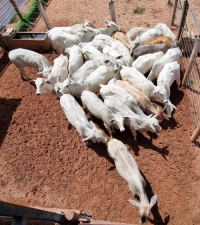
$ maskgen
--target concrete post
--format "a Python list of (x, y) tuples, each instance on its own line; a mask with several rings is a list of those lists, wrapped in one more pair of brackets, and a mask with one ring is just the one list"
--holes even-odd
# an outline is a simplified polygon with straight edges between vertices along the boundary
[(43, 18), (48, 30), (50, 30), (52, 28), (47, 17), (43, 7), (40, 1), (41, 0), (36, 0), (37, 5), (39, 9), (40, 13)]

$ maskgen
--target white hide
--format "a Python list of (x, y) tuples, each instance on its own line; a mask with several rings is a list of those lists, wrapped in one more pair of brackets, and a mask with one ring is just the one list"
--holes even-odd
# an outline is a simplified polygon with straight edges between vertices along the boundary
[(39, 72), (43, 72), (44, 77), (45, 76), (45, 72), (50, 72), (51, 70), (51, 65), (49, 61), (42, 55), (33, 51), (21, 48), (16, 48), (18, 49), (11, 50), (8, 54), (8, 56), (11, 62), (19, 69), (22, 79), (26, 79), (29, 80), (30, 78), (26, 76), (24, 69), (25, 67), (38, 68)]
[(56, 33), (53, 29), (55, 29), (54, 28), (48, 31), (47, 30), (47, 35), (51, 42), (53, 48), (56, 50), (57, 54), (61, 54), (64, 53), (64, 49), (71, 46), (76, 45), (77, 45), (81, 42), (88, 42), (92, 40), (92, 39), (96, 34), (95, 29), (88, 27), (85, 26), (83, 31), (73, 34), (67, 32), (63, 32), (62, 30), (57, 29)]
[(119, 26), (114, 22), (109, 20), (105, 20), (106, 25), (107, 24), (106, 28), (101, 28), (97, 29), (101, 32), (100, 33), (105, 35), (112, 36), (113, 33), (120, 30)]
[(156, 118), (160, 121), (164, 120), (163, 119), (163, 111), (160, 109), (155, 107), (152, 103), (150, 99), (143, 93), (137, 89), (127, 81), (119, 80), (118, 80), (114, 83), (120, 87), (124, 88), (125, 90), (135, 98), (139, 106), (142, 110), (148, 114), (152, 114), (156, 115)]
[(164, 54), (163, 52), (159, 51), (160, 52), (146, 54), (138, 57), (132, 64), (132, 67), (136, 68), (139, 72), (143, 74), (143, 75), (149, 71), (150, 71), (155, 62), (163, 56)]
[(132, 67), (127, 67), (123, 66), (120, 72), (120, 73), (122, 80), (129, 81), (129, 83), (135, 87), (137, 89), (145, 94), (150, 100), (159, 102), (164, 103), (166, 103), (169, 99), (165, 88), (158, 86), (156, 86), (142, 74), (136, 69)]
[(83, 91), (81, 95), (81, 99), (84, 106), (86, 106), (86, 107), (92, 115), (99, 119), (103, 121), (104, 125), (108, 131), (111, 137), (112, 135), (112, 128), (120, 129), (120, 131), (124, 131), (125, 129), (123, 123), (123, 118), (121, 115), (117, 114), (115, 114), (112, 110), (105, 106), (105, 105), (101, 99), (94, 93), (89, 91)]
[(141, 36), (141, 34), (142, 34), (148, 30), (150, 28), (140, 27), (134, 27), (130, 29), (126, 34), (126, 36), (130, 38), (131, 41), (134, 41), (135, 40), (137, 36)]
[(125, 125), (129, 126), (130, 129), (134, 138), (134, 140), (137, 140), (137, 135), (136, 131), (145, 132), (146, 132), (149, 130), (155, 133), (159, 132), (161, 129), (161, 128), (156, 121), (156, 123), (148, 118), (142, 118), (138, 115), (133, 112), (128, 106), (123, 103), (115, 96), (106, 96), (104, 100), (105, 105), (110, 108), (110, 109), (116, 113), (120, 114), (123, 118), (124, 116), (124, 121)]
[(90, 45), (86, 44), (87, 45), (80, 43), (81, 51), (85, 61), (90, 60), (97, 60), (102, 63), (105, 59), (105, 56), (97, 49), (93, 45), (89, 44)]
[(105, 143), (107, 140), (103, 135), (102, 131), (96, 128), (95, 124), (91, 121), (88, 121), (87, 117), (83, 109), (82, 108), (75, 99), (74, 97), (68, 94), (64, 94), (66, 95), (61, 96), (60, 101), (61, 108), (62, 108), (70, 124), (75, 127), (78, 132), (81, 136), (83, 138), (82, 141), (85, 141), (90, 139), (93, 142), (101, 142)]
[(38, 95), (46, 93), (48, 93), (52, 94), (54, 91), (54, 85), (56, 84), (58, 76), (59, 78), (59, 79), (62, 83), (68, 76), (68, 57), (62, 54), (60, 56), (55, 59), (54, 58), (54, 63), (50, 74), (49, 74), (47, 78), (44, 79), (38, 78), (36, 80), (32, 80), (35, 81), (36, 89), (36, 94)]
[(72, 74), (70, 74), (69, 79), (78, 82), (80, 84), (84, 83), (85, 82), (85, 78), (87, 77), (101, 65), (101, 63), (97, 60), (89, 60), (85, 62), (79, 69), (76, 73)]
[(127, 92), (124, 88), (120, 87), (114, 83), (108, 83), (110, 84), (102, 85), (101, 84), (100, 94), (105, 100), (106, 96), (114, 96), (118, 98), (122, 103), (130, 108), (133, 112), (137, 114), (142, 118), (147, 118), (147, 117), (139, 107), (138, 103), (137, 102), (134, 97)]
[(147, 78), (148, 79), (151, 81), (152, 81), (157, 78), (159, 74), (165, 65), (167, 63), (177, 61), (179, 63), (180, 63), (181, 53), (181, 51), (179, 47), (175, 48), (168, 49), (168, 50), (164, 55), (164, 56), (160, 58), (160, 59), (155, 62)]
[(103, 65), (101, 65), (88, 76), (84, 79), (82, 83), (77, 82), (70, 79), (67, 79), (67, 81), (65, 81), (65, 85), (61, 85), (61, 87), (58, 92), (59, 92), (59, 95), (66, 94), (70, 94), (79, 98), (83, 90), (87, 90), (96, 93), (100, 90), (100, 84), (107, 84), (109, 80), (110, 80), (115, 76), (115, 72), (116, 72), (113, 65), (115, 64), (114, 61), (115, 60), (106, 60)]
[(139, 197), (139, 202), (138, 202), (134, 200), (130, 200), (128, 201), (139, 208), (140, 220), (141, 223), (146, 222), (146, 219), (149, 217), (151, 208), (154, 206), (157, 200), (157, 195), (154, 195), (149, 202), (147, 195), (145, 191), (146, 182), (141, 174), (137, 164), (135, 160), (125, 145), (120, 141), (116, 139), (112, 139), (108, 142), (108, 146), (107, 149), (110, 156), (113, 159), (115, 163), (116, 168), (118, 172), (121, 176), (123, 178), (127, 181), (129, 188), (135, 198), (135, 196)]
[(154, 27), (160, 29), (162, 31), (163, 35), (165, 35), (171, 38), (174, 43), (175, 43), (176, 37), (175, 33), (174, 35), (173, 32), (169, 29), (171, 28), (168, 28), (166, 24), (162, 23), (159, 23)]
[(66, 47), (64, 52), (68, 54), (69, 56), (69, 64), (68, 66), (69, 74), (73, 74), (78, 71), (80, 67), (84, 64), (83, 56), (81, 50), (81, 49), (78, 45), (74, 45), (72, 46), (67, 48)]
[[(167, 92), (169, 98), (170, 96), (170, 90), (171, 86), (175, 80), (178, 88), (180, 87), (181, 80), (180, 82), (180, 66), (178, 62), (176, 60), (175, 62), (167, 63), (161, 71), (158, 77), (157, 82), (157, 86), (161, 86), (165, 88)], [(164, 108), (165, 109), (166, 109), (168, 117), (171, 117), (171, 114), (174, 108), (175, 110), (176, 108), (171, 102), (167, 102)]]
[(138, 36), (139, 38), (140, 43), (142, 44), (152, 38), (159, 36), (163, 36), (163, 33), (160, 29), (155, 27), (156, 28), (151, 28), (149, 29), (145, 32), (140, 35), (142, 36)]

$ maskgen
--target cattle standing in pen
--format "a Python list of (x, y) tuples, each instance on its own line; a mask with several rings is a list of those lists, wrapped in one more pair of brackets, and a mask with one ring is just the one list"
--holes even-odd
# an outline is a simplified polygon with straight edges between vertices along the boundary
[(181, 51), (179, 47), (175, 48), (172, 48), (168, 50), (165, 54), (165, 55), (155, 62), (147, 78), (148, 80), (152, 81), (157, 78), (159, 74), (165, 65), (167, 63), (177, 61), (179, 63), (180, 63), (180, 59), (182, 54), (181, 55)]
[(128, 67), (122, 66), (120, 73), (122, 80), (129, 81), (129, 83), (139, 90), (140, 91), (144, 93), (150, 100), (162, 103), (166, 103), (169, 99), (165, 88), (158, 86), (155, 85), (142, 74), (136, 69), (132, 67)]
[(69, 59), (69, 63), (68, 68), (69, 74), (72, 74), (78, 71), (80, 67), (84, 64), (83, 56), (81, 50), (81, 48), (77, 45), (73, 45), (73, 46), (66, 48), (65, 47), (64, 54), (67, 54)]
[[(170, 97), (170, 88), (174, 81), (176, 81), (177, 86), (179, 89), (181, 81), (180, 80), (180, 66), (178, 62), (176, 60), (175, 62), (167, 63), (161, 71), (158, 77), (157, 82), (157, 86), (161, 86), (165, 88), (167, 92), (169, 99)], [(165, 110), (167, 111), (167, 114), (170, 119), (171, 115), (171, 114), (174, 108), (175, 109), (177, 108), (170, 102), (169, 102), (165, 104), (164, 109)]]
[(112, 110), (105, 106), (105, 105), (101, 99), (94, 93), (89, 91), (83, 91), (81, 95), (81, 99), (83, 104), (88, 110), (91, 114), (97, 118), (102, 120), (104, 124), (104, 125), (108, 131), (110, 136), (112, 137), (112, 134), (113, 128), (119, 129), (121, 132), (125, 130), (123, 122), (123, 117), (119, 114), (114, 113)]
[(96, 142), (101, 142), (105, 143), (107, 140), (103, 135), (102, 131), (96, 128), (95, 124), (91, 121), (88, 121), (87, 117), (83, 109), (82, 108), (75, 99), (74, 97), (68, 94), (65, 94), (61, 96), (60, 101), (61, 108), (62, 108), (70, 124), (75, 127), (78, 132), (81, 136), (83, 138), (82, 141), (85, 141), (90, 140), (95, 143)]
[(162, 109), (158, 107), (156, 108), (152, 103), (150, 99), (143, 93), (137, 89), (127, 81), (119, 80), (118, 80), (114, 83), (119, 86), (123, 88), (133, 96), (136, 100), (139, 106), (142, 110), (148, 114), (154, 114), (158, 120), (159, 121), (161, 122), (164, 118), (164, 114)]
[(43, 76), (46, 76), (46, 73), (50, 72), (52, 67), (51, 66), (50, 62), (42, 55), (36, 52), (29, 50), (21, 48), (16, 48), (18, 49), (11, 50), (8, 54), (8, 56), (11, 62), (19, 69), (21, 77), (24, 80), (30, 80), (30, 79), (25, 73), (24, 68), (27, 67), (36, 68), (41, 72), (43, 73)]
[(157, 195), (152, 196), (149, 203), (149, 201), (147, 195), (145, 191), (146, 182), (141, 174), (137, 164), (135, 160), (130, 153), (125, 145), (120, 141), (116, 139), (112, 139), (108, 142), (108, 146), (107, 149), (110, 156), (114, 161), (115, 163), (116, 168), (118, 172), (121, 176), (123, 178), (127, 181), (129, 188), (133, 195), (139, 197), (139, 202), (138, 202), (134, 200), (129, 200), (130, 203), (138, 207), (139, 209), (140, 219), (140, 223), (144, 224), (148, 218), (150, 214), (151, 209), (156, 203), (157, 199)]
[(123, 104), (116, 96), (106, 96), (104, 100), (105, 105), (109, 108), (114, 112), (120, 114), (124, 119), (124, 124), (128, 126), (130, 129), (132, 133), (133, 137), (136, 142), (137, 138), (137, 134), (136, 132), (138, 131), (142, 133), (143, 132), (151, 131), (155, 133), (159, 132), (161, 129), (157, 122), (155, 123), (147, 118), (142, 118), (137, 114), (134, 113), (128, 106)]
[(65, 80), (68, 76), (68, 57), (62, 54), (60, 56), (55, 59), (54, 60), (54, 64), (51, 71), (48, 76), (47, 78), (37, 78), (36, 80), (32, 80), (32, 82), (35, 82), (36, 90), (36, 94), (39, 95), (45, 93), (50, 93), (50, 94), (54, 93), (54, 87), (57, 81), (58, 76), (61, 82)]
[(164, 54), (162, 51), (159, 52), (146, 54), (138, 57), (132, 64), (132, 67), (136, 68), (138, 71), (144, 75), (145, 73), (149, 72), (156, 61), (161, 58)]

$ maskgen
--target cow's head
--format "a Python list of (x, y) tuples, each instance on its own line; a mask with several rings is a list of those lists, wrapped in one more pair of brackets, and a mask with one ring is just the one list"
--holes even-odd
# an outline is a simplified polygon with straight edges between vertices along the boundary
[(33, 82), (34, 82), (36, 87), (36, 94), (39, 95), (46, 93), (52, 94), (53, 92), (54, 94), (54, 88), (52, 84), (44, 79), (45, 78), (37, 78), (37, 79), (30, 81)]
[(92, 142), (96, 143), (96, 142), (100, 143), (101, 142), (105, 143), (107, 140), (108, 139), (104, 137), (102, 131), (96, 128), (95, 124), (91, 121), (90, 120), (89, 125), (90, 126), (88, 129), (88, 126), (86, 130), (85, 128), (84, 134), (85, 138), (83, 139), (82, 140), (82, 141), (86, 141), (90, 139)]
[(120, 130), (121, 132), (124, 131), (125, 131), (124, 122), (124, 118), (119, 114), (114, 114), (114, 118), (115, 119), (111, 120), (111, 122), (114, 126), (115, 128)]
[(162, 103), (164, 103), (164, 104), (168, 102), (169, 98), (166, 90), (165, 87), (161, 86), (156, 86), (154, 89), (152, 97), (151, 95), (151, 100)]
[(151, 197), (150, 203), (147, 205), (143, 205), (140, 203), (134, 200), (129, 200), (129, 202), (135, 206), (137, 206), (139, 209), (140, 219), (140, 223), (143, 224), (145, 223), (147, 219), (150, 215), (151, 208), (156, 204), (157, 198), (157, 194), (155, 194), (155, 195)]

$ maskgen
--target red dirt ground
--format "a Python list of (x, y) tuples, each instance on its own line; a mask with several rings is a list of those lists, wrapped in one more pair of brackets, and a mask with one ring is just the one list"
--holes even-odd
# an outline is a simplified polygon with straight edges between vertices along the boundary
[[(87, 147), (74, 128), (69, 128), (69, 124), (55, 95), (44, 94), (40, 96), (36, 95), (34, 86), (21, 80), (18, 70), (12, 63), (4, 69), (7, 59), (6, 52), (0, 62), (1, 77), (0, 82), (0, 200), (33, 207), (37, 206), (50, 208), (51, 207), (83, 210), (93, 215), (93, 219), (114, 221), (127, 223), (138, 224), (139, 220), (138, 209), (129, 203), (128, 199), (133, 198), (127, 184), (116, 171), (113, 160), (108, 156), (106, 144), (97, 144)], [(200, 182), (199, 149), (189, 141), (192, 134), (190, 104), (185, 89), (181, 88), (177, 90), (176, 84), (172, 86), (171, 100), (177, 107), (172, 119), (166, 119), (161, 123), (162, 131), (156, 136), (151, 133), (144, 135), (138, 134), (138, 143), (134, 142), (131, 133), (127, 128), (125, 133), (117, 132), (114, 137), (122, 141), (126, 145), (137, 162), (142, 173), (147, 183), (146, 189), (149, 200), (153, 194), (158, 194), (158, 202), (153, 208), (148, 224), (163, 225), (200, 225), (200, 192), (199, 188)], [(52, 0), (46, 11), (50, 22), (52, 26), (66, 26), (82, 22), (86, 19), (94, 21), (97, 27), (104, 26), (103, 19), (110, 19), (108, 1), (94, 1), (86, 0), (74, 1), (64, 0), (66, 1)], [(170, 26), (172, 10), (165, 1), (148, 1), (119, 0), (115, 2), (117, 23), (127, 31), (135, 26), (154, 26), (159, 22), (163, 22)], [(145, 12), (141, 15), (132, 14), (132, 10), (137, 6), (145, 6)], [(34, 30), (38, 31), (47, 31), (44, 22), (40, 20)], [(97, 125), (109, 139), (108, 134), (100, 120), (93, 120)], [(50, 52), (43, 54), (52, 62), (58, 56), (54, 53)], [(37, 77), (36, 70), (27, 68), (26, 71), (32, 79)]]

